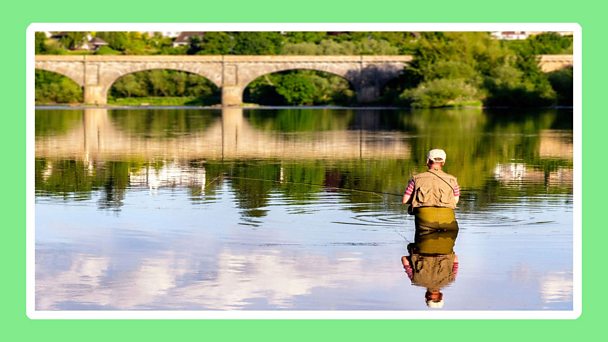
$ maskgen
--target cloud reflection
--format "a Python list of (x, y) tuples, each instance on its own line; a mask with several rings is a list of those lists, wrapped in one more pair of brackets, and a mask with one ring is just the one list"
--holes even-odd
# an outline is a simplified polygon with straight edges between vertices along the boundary
[(572, 302), (573, 298), (573, 281), (571, 273), (561, 272), (552, 272), (540, 278), (541, 290), (540, 292), (543, 303), (547, 304), (558, 303)]
[(218, 254), (213, 266), (193, 260), (177, 258), (171, 253), (162, 256), (143, 259), (137, 267), (129, 272), (117, 272), (112, 266), (114, 261), (107, 257), (100, 257), (88, 254), (76, 254), (67, 269), (56, 274), (44, 273), (44, 268), (37, 264), (36, 303), (37, 310), (55, 310), (87, 308), (102, 309), (243, 309), (264, 307), (275, 308), (292, 308), (295, 297), (308, 295), (316, 288), (342, 288), (355, 281), (359, 283), (372, 282), (359, 275), (364, 274), (358, 253), (348, 253), (336, 259), (332, 259), (322, 256), (306, 256), (305, 260), (285, 256), (275, 250), (253, 251), (236, 251), (225, 249)]

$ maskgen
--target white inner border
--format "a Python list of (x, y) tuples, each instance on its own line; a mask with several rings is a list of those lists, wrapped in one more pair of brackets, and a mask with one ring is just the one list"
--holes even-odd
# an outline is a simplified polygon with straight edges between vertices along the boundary
[[(27, 27), (26, 42), (26, 91), (26, 170), (27, 174), (26, 189), (26, 308), (27, 316), (32, 319), (577, 319), (582, 313), (582, 184), (582, 48), (581, 25), (573, 23), (380, 23), (175, 23), (33, 23)], [(76, 311), (43, 311), (35, 309), (35, 174), (34, 166), (35, 156), (35, 65), (34, 34), (39, 31), (243, 31), (462, 31), (571, 31), (574, 35), (573, 58), (574, 89), (573, 100), (573, 175), (573, 310), (569, 311), (368, 311), (190, 311), (134, 311), (130, 310)]]

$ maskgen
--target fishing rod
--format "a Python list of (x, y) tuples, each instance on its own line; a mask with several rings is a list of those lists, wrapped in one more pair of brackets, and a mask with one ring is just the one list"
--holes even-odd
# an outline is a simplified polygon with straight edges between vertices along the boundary
[(238, 179), (260, 181), (277, 183), (286, 184), (303, 185), (320, 187), (330, 189), (342, 190), (356, 192), (373, 194), (382, 197), (382, 195), (396, 196), (400, 197), (404, 194), (391, 193), (387, 192), (367, 190), (351, 188), (346, 188), (334, 186), (329, 186), (318, 184), (301, 182), (276, 180), (247, 177), (237, 176), (225, 175), (223, 176), (229, 179)]
[[(301, 182), (286, 181), (267, 179), (248, 177), (236, 176), (232, 176), (227, 174), (223, 174), (223, 175), (215, 177), (208, 185), (214, 182), (221, 177), (229, 179), (238, 179), (260, 181), (276, 183), (287, 184), (291, 184), (313, 186), (341, 190), (373, 194), (378, 196), (382, 198), (382, 195), (397, 196), (401, 198), (402, 194), (393, 193), (377, 191), (366, 190), (350, 188), (346, 188), (333, 186), (327, 186), (318, 184)], [(393, 231), (400, 236), (407, 244), (412, 242), (404, 235), (400, 232), (396, 230)]]

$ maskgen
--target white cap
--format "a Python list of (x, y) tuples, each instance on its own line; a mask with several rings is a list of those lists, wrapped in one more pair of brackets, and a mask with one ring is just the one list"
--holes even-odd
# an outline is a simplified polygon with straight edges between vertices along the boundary
[(437, 159), (441, 159), (441, 161), (445, 162), (447, 156), (446, 155), (445, 151), (441, 149), (431, 149), (427, 154), (427, 160), (437, 161), (435, 160)]
[(442, 300), (435, 302), (431, 300), (427, 300), (426, 302), (427, 306), (428, 307), (432, 309), (439, 309), (443, 308), (444, 304), (444, 301)]

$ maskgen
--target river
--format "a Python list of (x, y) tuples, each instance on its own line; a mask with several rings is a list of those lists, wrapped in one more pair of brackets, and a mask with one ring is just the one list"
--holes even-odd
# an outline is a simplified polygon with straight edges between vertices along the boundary
[(453, 248), (460, 262), (455, 280), (443, 288), (443, 310), (573, 310), (573, 121), (571, 109), (521, 110), (446, 109), (424, 110), (311, 108), (237, 109), (192, 109), (183, 108), (101, 109), (36, 108), (35, 125), (35, 308), (44, 310), (427, 310), (424, 287), (414, 285), (402, 268), (401, 256), (409, 254), (405, 247), (414, 240), (414, 222), (399, 201), (410, 176), (424, 170), (425, 154), (429, 148), (444, 148), (447, 153), (445, 170), (458, 178), (462, 194), (456, 213), (460, 228)]

